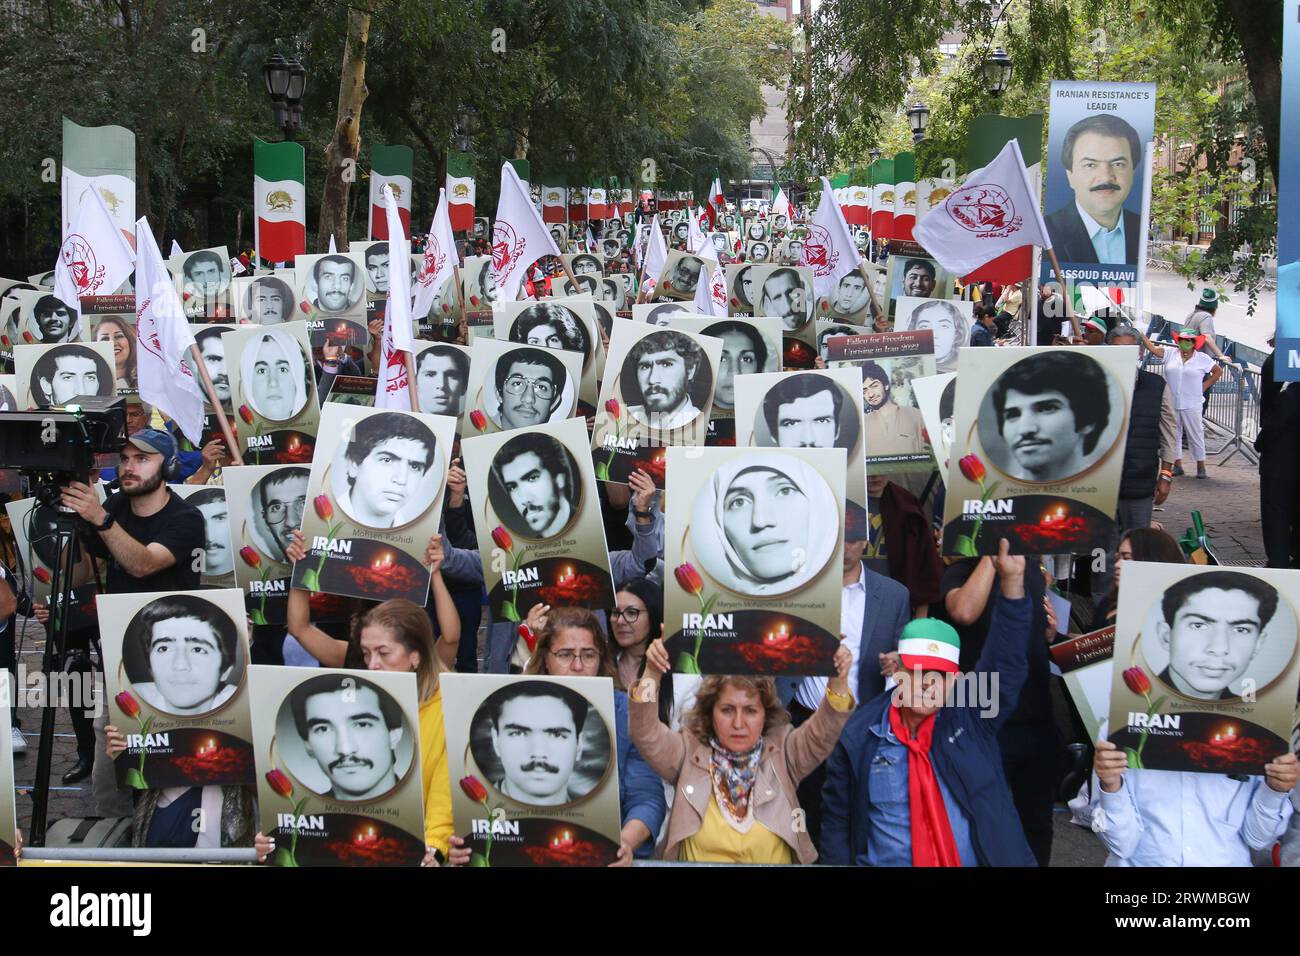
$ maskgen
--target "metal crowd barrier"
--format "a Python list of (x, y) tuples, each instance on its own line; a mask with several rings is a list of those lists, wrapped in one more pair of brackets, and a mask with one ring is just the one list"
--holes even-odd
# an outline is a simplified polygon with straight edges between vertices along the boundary
[(256, 849), (252, 848), (171, 849), (118, 847), (88, 848), (49, 848), (23, 847), (22, 860), (96, 863), (175, 864), (219, 863), (224, 864), (257, 863)]

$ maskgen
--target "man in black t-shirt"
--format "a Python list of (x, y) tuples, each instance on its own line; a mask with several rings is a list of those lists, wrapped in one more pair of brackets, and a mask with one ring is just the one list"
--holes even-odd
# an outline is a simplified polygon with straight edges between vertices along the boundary
[[(188, 590), (199, 589), (205, 551), (204, 518), (199, 510), (172, 492), (165, 483), (168, 463), (179, 460), (175, 439), (166, 431), (143, 429), (132, 434), (119, 453), (118, 475), (121, 491), (101, 505), (92, 486), (74, 481), (62, 490), (61, 503), (89, 524), (93, 531), (83, 538), (88, 552), (107, 562), (105, 593), (118, 593)], [(94, 785), (99, 816), (130, 814), (130, 803), (117, 791), (112, 764), (107, 757), (103, 732), (106, 716), (102, 713), (95, 721)], [(70, 784), (90, 774), (91, 768), (83, 755), (63, 779)]]

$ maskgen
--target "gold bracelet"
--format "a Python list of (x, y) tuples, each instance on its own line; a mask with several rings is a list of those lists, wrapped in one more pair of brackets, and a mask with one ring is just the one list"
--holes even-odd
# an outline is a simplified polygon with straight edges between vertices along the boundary
[(852, 694), (840, 694), (827, 687), (826, 696), (832, 707), (837, 710), (843, 711), (852, 709), (854, 705), (854, 699)]

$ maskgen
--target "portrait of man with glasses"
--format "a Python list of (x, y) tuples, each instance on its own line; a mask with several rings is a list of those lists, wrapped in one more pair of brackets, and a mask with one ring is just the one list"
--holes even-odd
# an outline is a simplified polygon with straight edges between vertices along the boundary
[(553, 437), (544, 434), (528, 433), (513, 437), (502, 446), (493, 459), (489, 476), (489, 501), (502, 522), (512, 533), (528, 539), (550, 539), (564, 532), (577, 514), (581, 488), (577, 463), (566, 447)]
[(268, 474), (254, 486), (252, 497), (252, 535), (255, 545), (266, 557), (281, 563), (288, 563), (286, 549), (292, 540), (292, 534), (300, 525), (306, 503), (309, 469), (297, 466), (289, 466)]
[(554, 417), (561, 418), (560, 410), (564, 400), (568, 377), (563, 365), (557, 357), (544, 348), (520, 348), (504, 353), (497, 361), (493, 376), (499, 413), (493, 418), (502, 430), (531, 427), (548, 422)]

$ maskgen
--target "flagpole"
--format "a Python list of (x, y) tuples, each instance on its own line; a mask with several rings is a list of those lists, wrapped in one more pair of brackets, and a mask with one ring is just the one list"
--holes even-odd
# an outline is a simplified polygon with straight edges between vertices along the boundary
[(1077, 338), (1081, 338), (1081, 329), (1072, 307), (1070, 291), (1065, 281), (1055, 253), (1053, 247), (1046, 247), (1046, 251), (1052, 264), (1055, 276), (1061, 288), (1067, 318), (1070, 322), (1073, 334)]
[(225, 416), (222, 404), (215, 391), (215, 387), (207, 370), (205, 361), (199, 351), (197, 344), (191, 344), (189, 350), (194, 366), (197, 370), (209, 402), (213, 409), (230, 452), (230, 456), (234, 465), (242, 465), (243, 461), (239, 451), (238, 441), (228, 421)]
[(416, 386), (416, 376), (413, 355), (411, 351), (403, 351), (405, 368), (408, 378), (408, 395), (412, 412), (420, 412), (418, 401), (418, 396)]
[(858, 270), (864, 279), (870, 300), (872, 309), (874, 310), (873, 323), (877, 316), (883, 317), (886, 313), (881, 307), (876, 297), (874, 289), (874, 279), (868, 273), (865, 263), (860, 259), (858, 263)]

